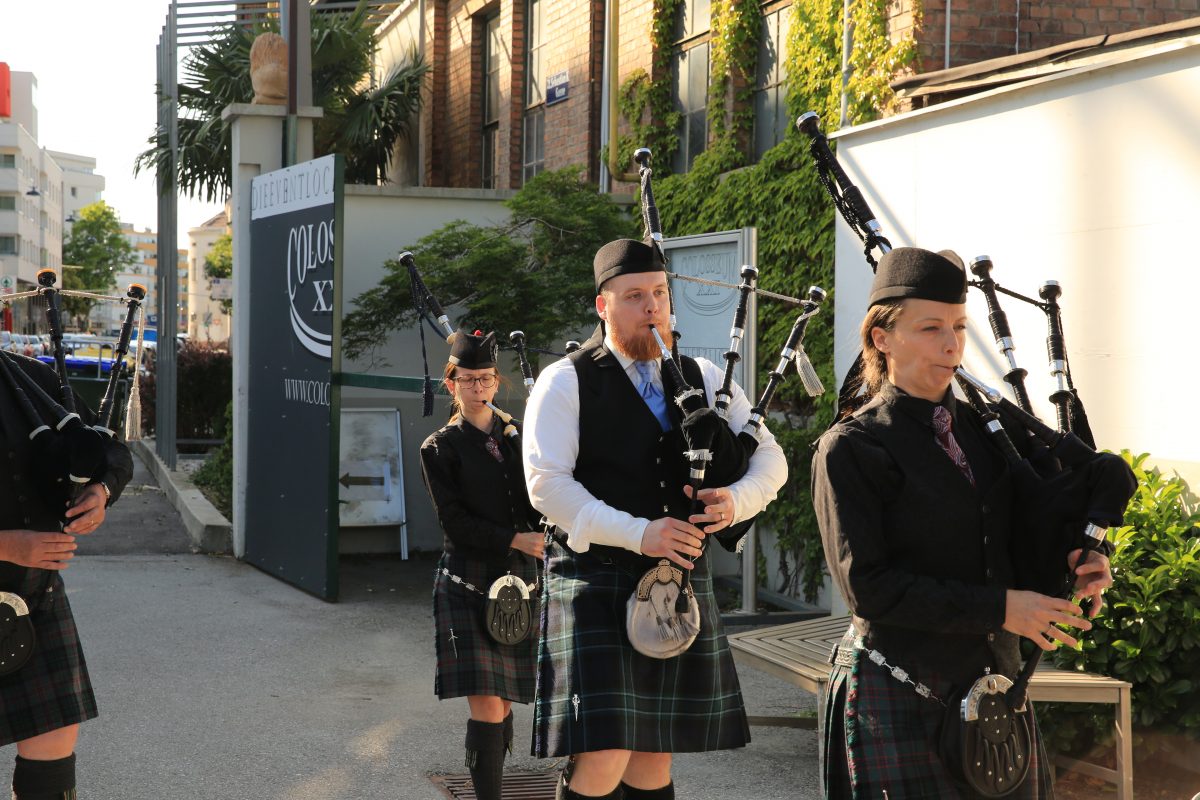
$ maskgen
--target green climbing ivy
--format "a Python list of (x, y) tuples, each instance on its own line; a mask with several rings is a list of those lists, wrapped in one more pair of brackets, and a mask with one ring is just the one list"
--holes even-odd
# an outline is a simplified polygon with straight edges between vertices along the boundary
[[(798, 297), (814, 284), (831, 291), (822, 313), (809, 324), (804, 345), (827, 390), (818, 398), (809, 398), (792, 372), (777, 393), (771, 427), (789, 457), (790, 477), (778, 499), (764, 512), (765, 521), (777, 533), (779, 556), (771, 583), (776, 590), (814, 600), (823, 582), (824, 557), (809, 494), (810, 445), (832, 420), (836, 393), (833, 371), (833, 276), (834, 212), (818, 181), (803, 138), (793, 130), (757, 163), (749, 165), (743, 135), (753, 130), (753, 92), (761, 9), (755, 0), (713, 0), (709, 146), (687, 174), (663, 177), (654, 184), (664, 232), (676, 236), (754, 226), (758, 232), (759, 286)], [(793, 5), (787, 55), (787, 103), (792, 118), (810, 109), (819, 112), (826, 130), (836, 128), (840, 103), (842, 0), (797, 0)], [(856, 0), (852, 11), (855, 39), (848, 93), (848, 119), (853, 124), (876, 118), (894, 103), (888, 84), (896, 73), (912, 63), (916, 50), (912, 40), (890, 43), (886, 33), (886, 0)], [(765, 375), (776, 363), (780, 347), (795, 319), (795, 309), (764, 300), (758, 307), (759, 375)], [(653, 109), (647, 122), (655, 131), (635, 130), (644, 142), (662, 142), (674, 132)], [(658, 83), (643, 73), (638, 91), (655, 98), (664, 85), (669, 99), (669, 70), (654, 73), (664, 76)], [(662, 177), (676, 143), (655, 153), (656, 175)], [(729, 91), (731, 74), (747, 77), (744, 90)], [(656, 59), (670, 48), (669, 38), (655, 40)], [(656, 0), (656, 9), (668, 6), (668, 0)]]

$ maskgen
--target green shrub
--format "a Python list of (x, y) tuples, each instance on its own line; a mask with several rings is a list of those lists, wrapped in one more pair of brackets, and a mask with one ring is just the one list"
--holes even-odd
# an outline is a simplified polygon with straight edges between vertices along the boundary
[(193, 475), (193, 481), (202, 492), (228, 520), (232, 520), (233, 462), (233, 445), (232, 400), (226, 407), (224, 418), (224, 442), (214, 450), (206, 461)]
[[(1093, 672), (1131, 682), (1134, 729), (1152, 730), (1157, 734), (1180, 734), (1200, 741), (1200, 552), (1200, 513), (1185, 481), (1176, 475), (1168, 477), (1144, 465), (1147, 455), (1132, 456), (1127, 450), (1121, 454), (1131, 464), (1140, 485), (1125, 515), (1126, 525), (1110, 532), (1117, 547), (1112, 559), (1113, 585), (1107, 592), (1105, 605), (1092, 630), (1084, 635), (1079, 649), (1059, 649), (1054, 660), (1060, 668)], [(1050, 749), (1075, 754), (1082, 754), (1096, 745), (1108, 745), (1113, 738), (1112, 707), (1071, 704), (1047, 704), (1052, 710), (1038, 713)], [(1148, 747), (1134, 748), (1139, 758), (1151, 754)]]
[[(219, 439), (225, 435), (225, 408), (232, 398), (232, 358), (225, 345), (189, 341), (177, 350), (176, 371), (177, 439)], [(143, 433), (152, 436), (156, 426), (156, 359), (149, 364), (149, 373), (140, 377)]]

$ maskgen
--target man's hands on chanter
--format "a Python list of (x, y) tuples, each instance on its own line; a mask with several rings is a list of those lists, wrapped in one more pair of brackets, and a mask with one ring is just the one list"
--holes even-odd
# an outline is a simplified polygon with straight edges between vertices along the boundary
[(66, 568), (77, 547), (74, 536), (66, 533), (50, 532), (17, 529), (0, 531), (0, 559), (23, 567), (50, 570), (61, 570)]
[(71, 522), (64, 527), (64, 532), (71, 534), (88, 534), (94, 532), (103, 522), (106, 516), (107, 494), (99, 484), (90, 484), (84, 488), (66, 513)]
[(669, 517), (665, 517), (649, 522), (643, 534), (641, 544), (641, 552), (649, 556), (668, 559), (686, 569), (691, 569), (695, 566), (690, 559), (702, 555), (701, 545), (705, 532), (691, 524)]
[[(694, 524), (700, 524), (709, 523), (702, 529), (708, 534), (712, 534), (727, 528), (733, 523), (736, 510), (734, 504), (732, 493), (728, 487), (701, 489), (699, 493), (700, 500), (704, 503), (703, 513), (691, 515), (688, 521)], [(684, 492), (690, 499), (693, 495), (691, 485), (684, 485)]]

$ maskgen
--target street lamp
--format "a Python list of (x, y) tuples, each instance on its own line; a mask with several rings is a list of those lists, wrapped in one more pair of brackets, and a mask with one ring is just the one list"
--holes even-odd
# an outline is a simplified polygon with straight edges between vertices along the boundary
[(26, 193), (27, 196), (36, 197), (40, 196), (41, 194), (38, 190), (35, 184), (31, 184), (30, 188)]

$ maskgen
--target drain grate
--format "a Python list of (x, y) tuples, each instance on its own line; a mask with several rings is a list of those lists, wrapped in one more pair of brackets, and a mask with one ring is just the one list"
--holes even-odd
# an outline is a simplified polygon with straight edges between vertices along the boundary
[[(504, 774), (501, 798), (505, 800), (554, 800), (557, 781), (561, 771), (557, 770), (538, 772), (508, 772)], [(434, 775), (429, 779), (452, 800), (477, 800), (469, 773), (453, 775)]]

